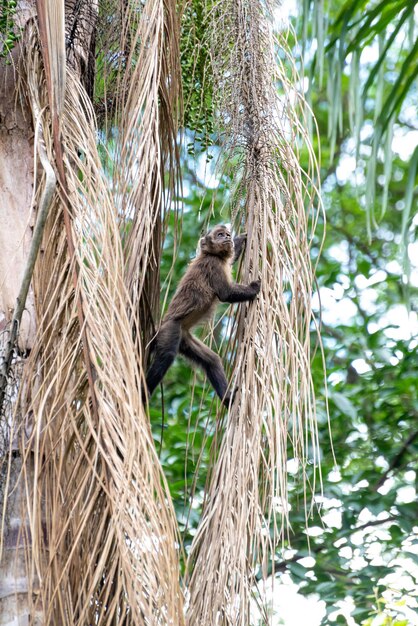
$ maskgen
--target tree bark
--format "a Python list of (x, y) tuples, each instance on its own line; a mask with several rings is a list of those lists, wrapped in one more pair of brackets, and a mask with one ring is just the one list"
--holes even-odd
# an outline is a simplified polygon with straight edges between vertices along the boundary
[[(30, 624), (34, 626), (39, 626), (44, 623), (42, 614), (38, 611), (34, 611), (33, 606), (38, 603), (32, 601), (39, 592), (39, 582), (36, 576), (30, 577), (27, 571), (26, 545), (23, 540), (28, 531), (27, 523), (24, 519), (26, 502), (26, 487), (21, 478), (22, 466), (20, 456), (13, 452), (10, 465), (10, 486), (7, 504), (6, 530), (4, 536), (3, 554), (0, 563), (0, 626), (22, 626)], [(26, 473), (28, 470), (28, 464), (26, 464)]]
[[(32, 203), (34, 172), (32, 115), (28, 106), (18, 94), (20, 48), (17, 44), (9, 57), (0, 61), (0, 304), (0, 353), (3, 354), (9, 338), (10, 325), (26, 266), (30, 246), (35, 215)], [(11, 372), (13, 381), (7, 389), (7, 400), (3, 405), (0, 417), (0, 481), (1, 529), (2, 543), (0, 547), (0, 625), (5, 626), (42, 623), (42, 616), (36, 613), (30, 616), (30, 594), (36, 593), (38, 582), (35, 576), (31, 579), (27, 572), (27, 562), (23, 539), (27, 530), (27, 520), (25, 512), (26, 487), (21, 474), (21, 461), (16, 442), (11, 440), (12, 432), (11, 426), (22, 363), (15, 360)], [(31, 349), (36, 331), (33, 291), (30, 287), (18, 333), (17, 348), (22, 354)], [(34, 2), (23, 1), (18, 4), (17, 17), (18, 25), (22, 26), (34, 13)]]
[[(19, 60), (20, 48), (13, 49), (10, 65), (5, 64), (11, 59), (1, 60), (0, 67), (0, 195), (1, 200), (0, 221), (0, 331), (4, 330), (11, 320), (22, 280), (31, 239), (34, 214), (31, 205), (34, 172), (33, 163), (33, 137), (32, 118), (29, 108), (17, 95), (17, 86), (19, 78)], [(35, 332), (34, 299), (31, 289), (26, 302), (26, 311), (23, 316), (20, 328), (18, 344), (22, 351), (31, 348)], [(25, 2), (26, 8), (23, 12), (27, 19), (30, 15), (30, 11)]]

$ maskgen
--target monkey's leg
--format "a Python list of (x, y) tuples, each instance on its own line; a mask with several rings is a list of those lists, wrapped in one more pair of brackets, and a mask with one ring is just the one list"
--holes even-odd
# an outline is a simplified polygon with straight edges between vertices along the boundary
[(181, 328), (179, 322), (168, 320), (162, 324), (155, 340), (155, 349), (154, 358), (147, 374), (146, 380), (149, 393), (151, 395), (162, 379), (174, 360), (178, 351), (181, 337)]
[(216, 393), (227, 407), (231, 402), (231, 394), (227, 393), (228, 385), (220, 357), (195, 337), (187, 332), (183, 332), (180, 343), (179, 352), (194, 363), (203, 368)]

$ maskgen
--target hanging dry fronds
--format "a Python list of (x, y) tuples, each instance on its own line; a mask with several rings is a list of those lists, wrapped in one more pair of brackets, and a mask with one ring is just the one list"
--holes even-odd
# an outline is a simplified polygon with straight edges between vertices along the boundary
[[(313, 471), (313, 492), (319, 465), (314, 393), (310, 370), (310, 326), (312, 318), (311, 300), (313, 275), (310, 259), (310, 245), (317, 214), (311, 209), (317, 192), (313, 181), (315, 160), (309, 146), (306, 103), (298, 90), (299, 80), (288, 56), (285, 40), (276, 38), (273, 32), (273, 3), (256, 0), (224, 0), (215, 4), (208, 12), (214, 91), (219, 98), (216, 104), (220, 135), (224, 149), (223, 162), (234, 163), (233, 215), (237, 224), (246, 226), (248, 241), (242, 270), (244, 283), (261, 277), (261, 292), (256, 302), (241, 309), (236, 327), (235, 352), (232, 385), (236, 390), (236, 398), (227, 418), (226, 429), (209, 485), (203, 516), (192, 546), (190, 564), (188, 624), (243, 625), (250, 624), (249, 609), (256, 579), (268, 577), (267, 564), (274, 564), (275, 549), (285, 530), (288, 519), (286, 467), (289, 440), (306, 486), (308, 461)], [(308, 146), (312, 171), (306, 175), (299, 164), (298, 149), (302, 144)]]
[[(76, 63), (66, 69), (66, 80), (55, 72), (63, 46), (62, 21), (53, 19), (51, 3), (40, 1), (42, 52), (36, 23), (29, 21), (24, 36), (23, 64), (26, 78), (24, 95), (30, 103), (39, 142), (50, 164), (56, 162), (60, 191), (54, 195), (44, 234), (42, 254), (37, 261), (33, 285), (36, 296), (37, 334), (23, 377), (14, 430), (22, 435), (22, 472), (27, 495), (28, 534), (22, 538), (27, 544), (33, 615), (42, 612), (45, 624), (142, 624), (181, 625), (183, 621), (182, 598), (178, 578), (179, 569), (177, 527), (169, 493), (152, 440), (149, 423), (141, 399), (142, 367), (133, 341), (130, 314), (133, 309), (126, 283), (125, 259), (120, 228), (120, 197), (106, 178), (97, 152), (97, 133), (92, 105), (80, 81)], [(137, 204), (129, 197), (127, 206), (138, 206), (142, 227), (135, 236), (145, 238), (145, 245), (133, 238), (130, 249), (137, 254), (136, 263), (143, 267), (150, 256), (150, 240), (145, 233), (152, 233), (156, 212), (163, 198), (160, 172), (156, 192), (145, 174), (161, 167), (158, 112), (153, 110), (152, 140), (142, 155), (142, 142), (147, 146), (147, 129), (134, 127), (146, 113), (148, 97), (139, 87), (136, 96), (139, 101), (136, 118), (127, 119), (135, 108), (134, 95), (122, 113), (123, 124), (132, 135), (121, 143), (129, 178), (136, 175), (148, 189)], [(152, 35), (166, 26), (162, 14), (153, 14), (151, 1), (140, 17)], [(45, 184), (45, 174), (41, 174), (36, 195), (38, 201)], [(131, 155), (134, 138), (140, 149), (136, 156)], [(149, 108), (158, 107), (156, 94)], [(116, 191), (130, 194), (127, 186)], [(136, 35), (144, 50), (148, 45)]]
[(38, 18), (41, 33), (44, 33), (44, 58), (45, 72), (51, 104), (51, 113), (52, 117), (59, 116), (62, 112), (65, 94), (66, 72), (65, 35), (65, 8), (63, 0), (46, 0), (37, 2)]
[[(146, 346), (154, 333), (159, 311), (160, 294), (159, 285), (159, 268), (167, 211), (179, 198), (179, 159), (177, 147), (178, 122), (181, 111), (179, 90), (180, 84), (179, 53), (179, 19), (175, 0), (147, 0), (139, 11), (134, 3), (120, 3), (119, 14), (122, 20), (117, 47), (119, 51), (117, 80), (114, 86), (115, 108), (115, 119), (117, 126), (113, 183), (125, 237), (126, 281), (133, 304), (132, 315), (134, 325), (143, 340), (137, 344)], [(111, 71), (106, 63), (104, 74), (112, 76)]]

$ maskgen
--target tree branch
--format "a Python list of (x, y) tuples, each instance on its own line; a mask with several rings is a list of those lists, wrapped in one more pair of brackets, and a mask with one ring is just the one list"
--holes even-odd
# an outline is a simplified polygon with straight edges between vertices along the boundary
[(395, 456), (393, 458), (388, 468), (382, 475), (374, 487), (374, 491), (383, 485), (391, 471), (400, 466), (402, 459), (404, 455), (407, 451), (409, 447), (418, 437), (418, 429), (417, 431), (412, 432), (402, 445)]

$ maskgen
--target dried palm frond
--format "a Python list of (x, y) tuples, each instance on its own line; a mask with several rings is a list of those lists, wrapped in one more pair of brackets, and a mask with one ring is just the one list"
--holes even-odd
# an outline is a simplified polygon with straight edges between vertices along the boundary
[[(23, 477), (27, 491), (28, 533), (26, 539), (33, 605), (32, 616), (41, 609), (46, 624), (183, 624), (182, 597), (178, 580), (178, 540), (176, 523), (168, 488), (161, 470), (141, 398), (142, 367), (135, 348), (129, 311), (133, 308), (126, 285), (125, 258), (121, 240), (119, 208), (110, 183), (104, 175), (97, 148), (97, 131), (92, 107), (75, 68), (67, 66), (66, 77), (61, 81), (54, 72), (63, 43), (61, 21), (50, 19), (51, 2), (38, 2), (50, 28), (42, 27), (42, 53), (36, 24), (28, 22), (22, 56), (26, 80), (26, 94), (49, 162), (55, 162), (59, 175), (59, 192), (55, 194), (44, 234), (42, 254), (36, 264), (33, 286), (36, 295), (37, 335), (22, 380), (15, 430), (23, 436), (23, 426), (31, 426), (22, 440)], [(143, 231), (152, 232), (150, 205), (153, 195), (143, 198)], [(37, 200), (45, 184), (45, 174), (38, 182)], [(148, 248), (137, 243), (138, 254), (148, 255)], [(146, 152), (142, 166), (148, 171), (147, 158)], [(147, 15), (149, 29), (155, 16)], [(134, 125), (124, 118), (127, 128)]]
[(103, 52), (103, 90), (112, 92), (112, 110), (108, 112), (108, 121), (112, 120), (117, 127), (114, 139), (114, 151), (113, 184), (123, 231), (126, 263), (126, 281), (132, 301), (132, 317), (136, 333), (141, 335), (142, 345), (146, 346), (154, 333), (159, 314), (159, 270), (162, 245), (166, 224), (167, 209), (176, 207), (179, 195), (179, 158), (177, 146), (178, 123), (181, 113), (179, 55), (179, 17), (175, 0), (148, 0), (139, 8), (133, 3), (116, 2), (110, 3), (116, 10), (107, 24), (99, 23), (99, 34)]
[(64, 103), (66, 80), (65, 28), (65, 7), (63, 1), (47, 0), (37, 2), (38, 16), (41, 32), (45, 33), (45, 43), (50, 41), (53, 46), (53, 54), (49, 54), (49, 47), (45, 45), (44, 52), (44, 56), (45, 72), (51, 104), (51, 113), (52, 117), (60, 116)]
[[(319, 454), (313, 385), (310, 370), (310, 326), (312, 319), (311, 298), (314, 274), (310, 259), (310, 244), (318, 215), (313, 206), (317, 193), (315, 160), (308, 138), (307, 108), (298, 87), (299, 79), (288, 55), (284, 36), (277, 40), (273, 32), (273, 3), (255, 0), (224, 0), (209, 7), (208, 14), (214, 90), (223, 155), (234, 181), (232, 213), (236, 224), (245, 225), (248, 237), (241, 278), (245, 282), (261, 278), (261, 293), (255, 302), (240, 309), (233, 348), (235, 355), (231, 386), (236, 389), (236, 398), (228, 416), (224, 435), (210, 480), (202, 519), (192, 545), (189, 563), (189, 583), (190, 601), (187, 614), (188, 624), (248, 624), (250, 600), (257, 577), (267, 578), (269, 563), (274, 568), (274, 553), (279, 541), (283, 539), (289, 518), (286, 470), (289, 440), (304, 482), (307, 515), (309, 511), (307, 464), (311, 464), (314, 493), (319, 467)], [(298, 150), (303, 144), (309, 148), (310, 172), (301, 171)]]

